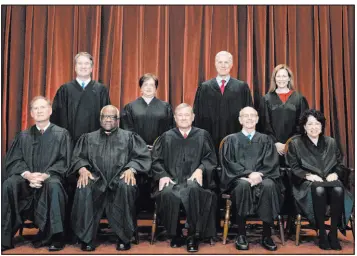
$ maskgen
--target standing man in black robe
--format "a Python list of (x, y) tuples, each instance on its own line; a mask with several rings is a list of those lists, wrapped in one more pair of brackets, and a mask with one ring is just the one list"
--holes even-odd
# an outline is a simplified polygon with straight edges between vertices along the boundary
[(80, 248), (84, 251), (91, 251), (95, 250), (94, 243), (101, 217), (105, 213), (112, 230), (118, 235), (117, 250), (129, 250), (131, 247), (130, 241), (134, 233), (136, 227), (135, 218), (135, 202), (137, 195), (137, 189), (135, 175), (137, 172), (146, 173), (150, 170), (151, 164), (151, 156), (146, 144), (140, 136), (135, 133), (123, 130), (119, 128), (119, 110), (111, 104), (103, 108), (100, 115), (100, 120), (102, 128), (94, 132), (82, 135), (75, 146), (71, 166), (68, 174), (78, 177), (77, 186), (75, 193), (71, 218), (72, 228), (75, 234), (80, 240), (82, 244)]
[(174, 248), (182, 246), (183, 242), (182, 234), (179, 223), (179, 215), (180, 205), (182, 204), (185, 210), (189, 227), (188, 231), (187, 246), (187, 252), (198, 252), (199, 238), (215, 236), (215, 227), (216, 195), (209, 188), (212, 173), (217, 164), (216, 156), (212, 139), (207, 131), (192, 126), (194, 115), (191, 106), (185, 103), (181, 103), (175, 110), (175, 119), (177, 127), (166, 132), (155, 142), (153, 150), (153, 166), (152, 164), (153, 177), (156, 187), (154, 194), (157, 204), (158, 214), (169, 235), (173, 237), (170, 244)]
[(259, 217), (263, 222), (262, 246), (271, 252), (278, 249), (271, 237), (271, 227), (274, 223), (274, 219), (278, 216), (283, 200), (283, 187), (280, 178), (278, 153), (275, 148), (273, 140), (270, 136), (256, 132), (255, 128), (258, 121), (258, 113), (253, 107), (245, 107), (240, 112), (239, 120), (243, 127), (240, 132), (227, 136), (220, 151), (220, 155), (222, 167), (221, 184), (222, 191), (230, 193), (232, 197), (233, 209), (238, 227), (238, 232), (235, 243), (237, 250), (249, 250), (249, 244), (246, 239), (246, 235), (245, 222), (246, 216), (257, 213)]
[(222, 51), (217, 53), (215, 60), (215, 65), (218, 74), (216, 78), (206, 81), (199, 85), (196, 94), (194, 104), (195, 122), (195, 126), (207, 130), (211, 135), (213, 139), (217, 154), (218, 152), (220, 142), (226, 135), (235, 133), (241, 130), (241, 126), (238, 121), (239, 111), (246, 106), (252, 106), (252, 97), (247, 83), (230, 77), (230, 73), (233, 63), (233, 57), (228, 51)]
[(67, 195), (62, 183), (69, 165), (72, 151), (72, 141), (68, 131), (49, 122), (52, 111), (50, 100), (42, 96), (37, 96), (31, 102), (31, 116), (37, 123), (30, 128), (19, 133), (16, 137), (6, 156), (5, 165), (6, 179), (2, 186), (2, 236), (1, 234), (2, 251), (13, 248), (13, 238), (23, 222), (27, 219), (31, 219), (39, 229), (39, 233), (34, 244), (35, 248), (46, 244), (50, 244), (49, 251), (58, 251), (64, 248), (63, 236), (64, 226), (65, 211), (67, 200)]
[(82, 134), (94, 131), (100, 128), (99, 116), (101, 108), (110, 104), (109, 91), (104, 85), (91, 79), (91, 76), (93, 68), (93, 58), (88, 52), (80, 52), (74, 57), (75, 67), (75, 71), (77, 75), (77, 78), (61, 86), (56, 93), (53, 103), (53, 113), (51, 117), (51, 122), (68, 130), (75, 144)]

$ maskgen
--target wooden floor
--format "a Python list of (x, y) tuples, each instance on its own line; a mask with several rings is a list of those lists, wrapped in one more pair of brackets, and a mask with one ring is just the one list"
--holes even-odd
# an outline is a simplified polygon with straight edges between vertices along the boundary
[[(286, 240), (284, 247), (282, 244), (279, 237), (275, 235), (272, 237), (277, 244), (278, 250), (274, 252), (266, 251), (259, 243), (259, 236), (253, 234), (248, 236), (248, 240), (250, 243), (250, 250), (246, 251), (236, 251), (233, 241), (234, 237), (232, 233), (228, 244), (223, 245), (221, 241), (212, 246), (208, 243), (200, 244), (200, 246), (198, 254), (355, 254), (355, 246), (351, 230), (347, 232), (347, 236), (346, 237), (339, 233), (340, 240), (343, 250), (338, 252), (338, 251), (331, 250), (327, 251), (319, 249), (317, 245), (316, 233), (311, 230), (305, 230), (302, 234), (302, 241), (299, 246), (295, 246), (294, 236)], [(131, 251), (121, 252), (116, 251), (115, 246), (115, 241), (109, 241), (114, 239), (109, 237), (108, 237), (101, 242), (92, 254), (188, 254), (185, 247), (179, 248), (170, 248), (168, 240), (164, 241), (157, 241), (154, 245), (150, 245), (147, 233), (140, 233), (140, 241), (139, 245), (132, 245)], [(29, 239), (28, 239), (38, 232), (36, 229), (24, 229), (24, 238), (22, 237), (16, 236), (16, 243), (14, 249), (3, 252), (3, 254), (91, 254), (86, 252), (81, 251), (79, 245), (67, 245), (64, 250), (54, 253), (50, 253), (46, 247), (37, 249), (33, 248)]]

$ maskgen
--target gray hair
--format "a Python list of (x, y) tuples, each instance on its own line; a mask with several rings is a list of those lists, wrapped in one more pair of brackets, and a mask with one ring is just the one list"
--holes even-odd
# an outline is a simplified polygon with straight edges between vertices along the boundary
[(185, 108), (189, 107), (187, 108), (191, 108), (191, 112), (193, 113), (193, 109), (189, 104), (185, 103), (182, 103), (180, 104), (176, 107), (174, 113), (175, 111), (175, 115), (176, 113), (179, 109)]
[(233, 58), (232, 54), (227, 51), (221, 51), (217, 53), (215, 57), (215, 59), (216, 61), (218, 57), (222, 55), (224, 55), (228, 56), (228, 57), (232, 64), (233, 62)]

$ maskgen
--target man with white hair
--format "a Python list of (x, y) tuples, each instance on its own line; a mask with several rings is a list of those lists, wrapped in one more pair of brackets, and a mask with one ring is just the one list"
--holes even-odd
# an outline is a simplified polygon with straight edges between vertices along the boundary
[(232, 213), (236, 215), (236, 221), (238, 225), (238, 232), (235, 243), (237, 250), (249, 250), (249, 245), (246, 239), (245, 221), (246, 215), (257, 214), (263, 222), (262, 244), (265, 249), (272, 251), (278, 249), (271, 237), (271, 228), (274, 223), (274, 219), (278, 216), (283, 200), (283, 196), (282, 192), (283, 188), (280, 178), (278, 153), (277, 152), (272, 138), (267, 135), (256, 132), (255, 128), (259, 118), (256, 110), (251, 107), (245, 107), (240, 112), (239, 121), (243, 127), (240, 132), (227, 136), (220, 151), (220, 155), (222, 168), (221, 183), (221, 188), (223, 192), (230, 193), (232, 197), (233, 209)]
[(242, 128), (238, 121), (239, 111), (246, 106), (252, 106), (252, 97), (247, 83), (243, 81), (230, 77), (230, 72), (233, 65), (233, 57), (228, 51), (219, 51), (215, 58), (215, 65), (217, 72), (217, 77), (202, 83), (197, 89), (194, 104), (194, 112), (196, 116), (194, 125), (200, 128), (207, 130), (211, 135), (215, 144), (216, 152), (218, 152), (220, 142), (226, 135), (237, 132)]
[(209, 188), (211, 177), (217, 162), (213, 142), (208, 132), (204, 130), (192, 126), (194, 116), (191, 105), (183, 103), (176, 107), (174, 116), (177, 127), (163, 133), (155, 143), (152, 153), (153, 163), (152, 165), (153, 177), (156, 187), (154, 194), (157, 204), (158, 213), (162, 222), (168, 233), (172, 238), (170, 246), (174, 248), (183, 246), (182, 228), (180, 228), (179, 215), (180, 203), (186, 211), (187, 223), (189, 225), (188, 236), (186, 242), (188, 252), (198, 252), (200, 238), (215, 236), (215, 225), (214, 221), (216, 208), (216, 196)]

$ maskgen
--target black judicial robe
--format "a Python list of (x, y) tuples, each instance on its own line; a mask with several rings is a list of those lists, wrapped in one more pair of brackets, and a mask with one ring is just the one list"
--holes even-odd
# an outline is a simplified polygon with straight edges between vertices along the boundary
[[(274, 193), (273, 202), (272, 216), (264, 216), (264, 211), (257, 212), (263, 220), (273, 220), (279, 213), (283, 198), (284, 187), (281, 182), (280, 177), (278, 154), (271, 138), (267, 135), (256, 132), (250, 141), (241, 131), (227, 136), (220, 152), (222, 171), (220, 179), (220, 185), (222, 192), (229, 192), (233, 190), (241, 177), (246, 177), (253, 172), (259, 172), (263, 173), (263, 180), (269, 178), (276, 184), (276, 190), (270, 193)], [(260, 185), (252, 187), (253, 198), (257, 198), (261, 197), (260, 192)], [(254, 214), (254, 207), (246, 205), (247, 209), (241, 209), (244, 213)], [(264, 203), (259, 200), (257, 209), (261, 203), (264, 207)]]
[(132, 102), (126, 105), (121, 113), (120, 127), (125, 130), (133, 131), (140, 135), (148, 145), (153, 145), (155, 139), (165, 132), (174, 127), (174, 121), (172, 109), (169, 103), (160, 100), (155, 97), (152, 100), (148, 105), (143, 98), (139, 96), (139, 98)]
[(299, 134), (299, 118), (302, 113), (309, 108), (306, 98), (299, 93), (295, 91), (290, 95), (287, 101), (283, 103), (275, 91), (266, 94), (263, 98), (260, 105), (259, 112), (259, 126), (261, 132), (270, 135), (274, 142), (275, 143), (279, 142), (285, 144), (288, 139), (294, 135)]
[(204, 82), (200, 84), (196, 92), (194, 103), (194, 108), (195, 118), (194, 125), (209, 132), (213, 139), (217, 153), (219, 147), (220, 141), (227, 135), (240, 131), (242, 127), (240, 124), (238, 119), (240, 110), (247, 106), (252, 106), (252, 99), (248, 84), (244, 82), (231, 77), (225, 87), (224, 94), (222, 95), (218, 84), (215, 78)]
[[(210, 237), (215, 235), (215, 224), (216, 196), (210, 189), (212, 179), (212, 175), (217, 164), (216, 156), (212, 140), (208, 132), (202, 129), (193, 127), (185, 140), (178, 128), (174, 128), (161, 135), (154, 145), (152, 153), (153, 163), (152, 165), (153, 177), (156, 187), (153, 194), (157, 201), (159, 215), (169, 234), (173, 235), (175, 234), (180, 202), (182, 202), (187, 214), (187, 222), (192, 226), (204, 237)], [(198, 167), (203, 170), (203, 187), (200, 187), (196, 181), (193, 182), (187, 181)], [(169, 177), (177, 184), (166, 187), (161, 191), (158, 191), (159, 180), (163, 177)], [(164, 193), (168, 193), (172, 194), (171, 200), (165, 201), (161, 200)]]
[(68, 130), (75, 143), (82, 134), (94, 131), (100, 128), (100, 112), (103, 107), (110, 104), (109, 91), (104, 85), (96, 81), (92, 80), (90, 82), (83, 90), (76, 80), (73, 80), (61, 86), (58, 90), (53, 101), (53, 112), (51, 116), (50, 121), (55, 124)]
[[(42, 136), (35, 125), (28, 129), (17, 134), (13, 143), (6, 156), (5, 165), (6, 179), (2, 186), (2, 245), (11, 246), (11, 240), (24, 220), (28, 218), (34, 221), (34, 223), (41, 231), (45, 232), (45, 241), (48, 241), (53, 234), (63, 232), (63, 224), (67, 197), (66, 192), (62, 184), (69, 166), (72, 152), (72, 141), (68, 131), (51, 123)], [(20, 176), (26, 170), (32, 172), (48, 173), (50, 176), (43, 184), (42, 188), (36, 189), (30, 187), (29, 182)]]
[[(322, 186), (328, 187), (335, 186), (339, 186), (343, 187), (341, 180), (343, 180), (346, 170), (342, 162), (342, 156), (335, 140), (329, 136), (320, 135), (318, 141), (317, 146), (309, 139), (307, 135), (298, 135), (293, 137), (288, 146), (288, 151), (286, 157), (293, 174), (292, 178), (293, 188), (293, 194), (299, 208), (309, 220), (312, 225), (316, 225), (313, 208), (313, 204), (311, 192), (311, 188), (312, 182), (305, 179), (306, 174), (310, 173), (319, 175), (324, 181), (319, 183)], [(346, 189), (344, 189), (344, 212), (339, 225), (340, 230), (345, 234), (345, 229), (351, 213), (353, 204), (353, 195)], [(339, 178), (337, 181), (327, 182), (326, 178), (329, 174), (335, 172)]]
[(137, 185), (133, 186), (125, 184), (123, 179), (120, 179), (122, 172), (131, 167), (135, 169), (138, 173), (148, 173), (151, 166), (151, 156), (143, 139), (135, 133), (118, 128), (109, 135), (106, 134), (102, 128), (94, 132), (82, 135), (75, 146), (70, 169), (68, 175), (74, 175), (78, 177), (78, 170), (85, 166), (92, 174), (96, 180), (91, 180), (85, 188), (77, 189), (75, 194), (71, 218), (73, 231), (78, 236), (81, 241), (88, 243), (95, 239), (100, 219), (104, 210), (112, 229), (124, 242), (129, 242), (132, 237), (135, 230), (135, 201), (137, 194)]

